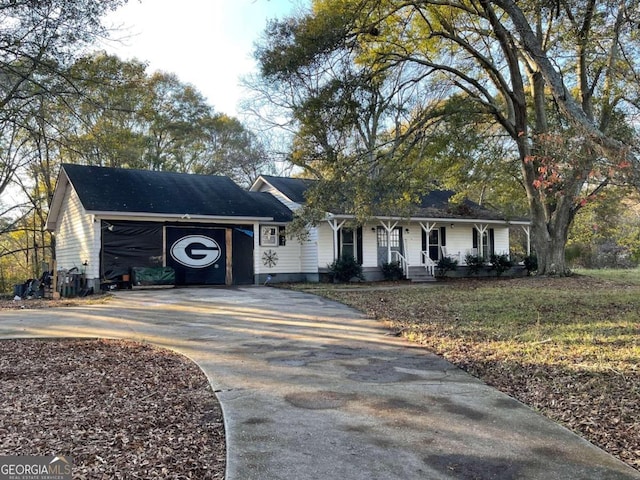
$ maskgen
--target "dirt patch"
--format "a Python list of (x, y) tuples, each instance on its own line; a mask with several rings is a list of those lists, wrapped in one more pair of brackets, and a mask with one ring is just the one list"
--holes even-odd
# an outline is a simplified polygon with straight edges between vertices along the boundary
[(88, 479), (163, 478), (170, 479), (223, 479), (225, 470), (225, 439), (221, 409), (204, 373), (190, 360), (173, 352), (134, 342), (111, 340), (61, 340), (21, 339), (0, 341), (0, 395), (3, 400), (0, 410), (0, 455), (65, 455), (73, 458), (73, 479)]
[(0, 310), (5, 309), (36, 309), (75, 306), (89, 304), (98, 304), (106, 302), (113, 298), (113, 295), (106, 293), (101, 293), (83, 297), (53, 299), (37, 298), (28, 298), (15, 300), (8, 297), (0, 297)]

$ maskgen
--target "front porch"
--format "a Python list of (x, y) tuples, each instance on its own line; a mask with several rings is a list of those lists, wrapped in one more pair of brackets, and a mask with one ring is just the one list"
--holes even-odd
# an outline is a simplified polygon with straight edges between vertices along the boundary
[(488, 263), (491, 255), (509, 255), (509, 229), (514, 227), (523, 229), (527, 239), (527, 255), (530, 251), (530, 231), (528, 222), (508, 222), (503, 220), (453, 219), (399, 219), (379, 218), (360, 226), (353, 225), (353, 219), (334, 216), (325, 219), (329, 228), (324, 235), (319, 235), (319, 251), (324, 237), (331, 242), (331, 258), (327, 257), (327, 265), (344, 255), (353, 256), (362, 267), (366, 280), (383, 280), (382, 269), (383, 264), (397, 263), (401, 268), (405, 278), (415, 282), (434, 281), (438, 274), (438, 263), (444, 258), (449, 258), (460, 267), (465, 267), (468, 254), (479, 257)]

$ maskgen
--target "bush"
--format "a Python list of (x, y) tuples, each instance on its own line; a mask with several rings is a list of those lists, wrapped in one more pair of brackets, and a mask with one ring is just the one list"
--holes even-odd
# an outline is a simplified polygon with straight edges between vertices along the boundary
[(331, 264), (328, 267), (330, 274), (334, 281), (343, 282), (348, 282), (355, 277), (361, 280), (363, 280), (362, 266), (357, 263), (356, 259), (348, 255), (343, 255), (342, 257), (336, 260)]
[(382, 273), (385, 280), (394, 281), (402, 279), (404, 277), (404, 273), (402, 268), (399, 262), (392, 262), (388, 263), (383, 263), (381, 269), (382, 267)]
[(524, 266), (527, 271), (527, 275), (531, 275), (531, 273), (537, 271), (538, 267), (538, 262), (535, 253), (524, 258), (523, 262)]
[(497, 277), (501, 277), (502, 273), (508, 270), (512, 267), (513, 263), (509, 258), (508, 254), (502, 254), (498, 255), (492, 254), (490, 257), (490, 263), (491, 265), (490, 270), (495, 270)]
[(437, 270), (437, 275), (440, 277), (444, 277), (448, 271), (455, 271), (458, 265), (458, 261), (449, 257), (442, 257), (438, 262), (436, 266)]
[(484, 258), (478, 255), (467, 254), (465, 257), (465, 262), (467, 266), (470, 275), (475, 275), (479, 273), (483, 269), (484, 265)]

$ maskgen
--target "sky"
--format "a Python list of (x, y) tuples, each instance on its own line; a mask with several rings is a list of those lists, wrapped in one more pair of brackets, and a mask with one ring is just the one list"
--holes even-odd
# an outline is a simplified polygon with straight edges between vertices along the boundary
[(130, 0), (127, 4), (106, 18), (106, 24), (121, 29), (112, 36), (120, 41), (106, 43), (101, 47), (123, 59), (135, 58), (148, 63), (150, 72), (160, 70), (176, 74), (182, 82), (192, 84), (205, 96), (216, 111), (235, 116), (239, 113), (238, 104), (244, 93), (239, 83), (241, 77), (256, 70), (252, 55), (254, 44), (260, 37), (270, 19), (281, 18), (298, 11), (309, 0)]
[[(294, 13), (309, 4), (311, 0), (129, 0), (127, 4), (104, 19), (105, 25), (120, 29), (112, 35), (117, 41), (105, 42), (97, 47), (126, 59), (136, 58), (149, 64), (148, 73), (158, 70), (175, 73), (182, 82), (191, 84), (205, 96), (216, 111), (240, 118), (238, 104), (244, 93), (239, 83), (240, 77), (256, 70), (252, 56), (254, 44), (260, 37), (270, 19), (281, 18)], [(20, 203), (18, 190), (8, 189), (2, 196), (0, 201), (9, 205)]]

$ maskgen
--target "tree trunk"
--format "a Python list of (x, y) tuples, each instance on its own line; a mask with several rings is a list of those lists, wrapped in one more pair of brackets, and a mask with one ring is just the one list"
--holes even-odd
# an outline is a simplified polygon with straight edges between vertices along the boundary
[[(569, 230), (576, 212), (571, 202), (561, 201), (549, 216), (545, 215), (545, 210), (538, 205), (531, 207), (532, 219), (532, 243), (537, 257), (538, 267), (538, 275), (551, 275), (564, 276), (569, 275), (570, 271), (566, 265), (565, 252)], [(538, 198), (534, 200), (535, 204), (539, 202)]]

